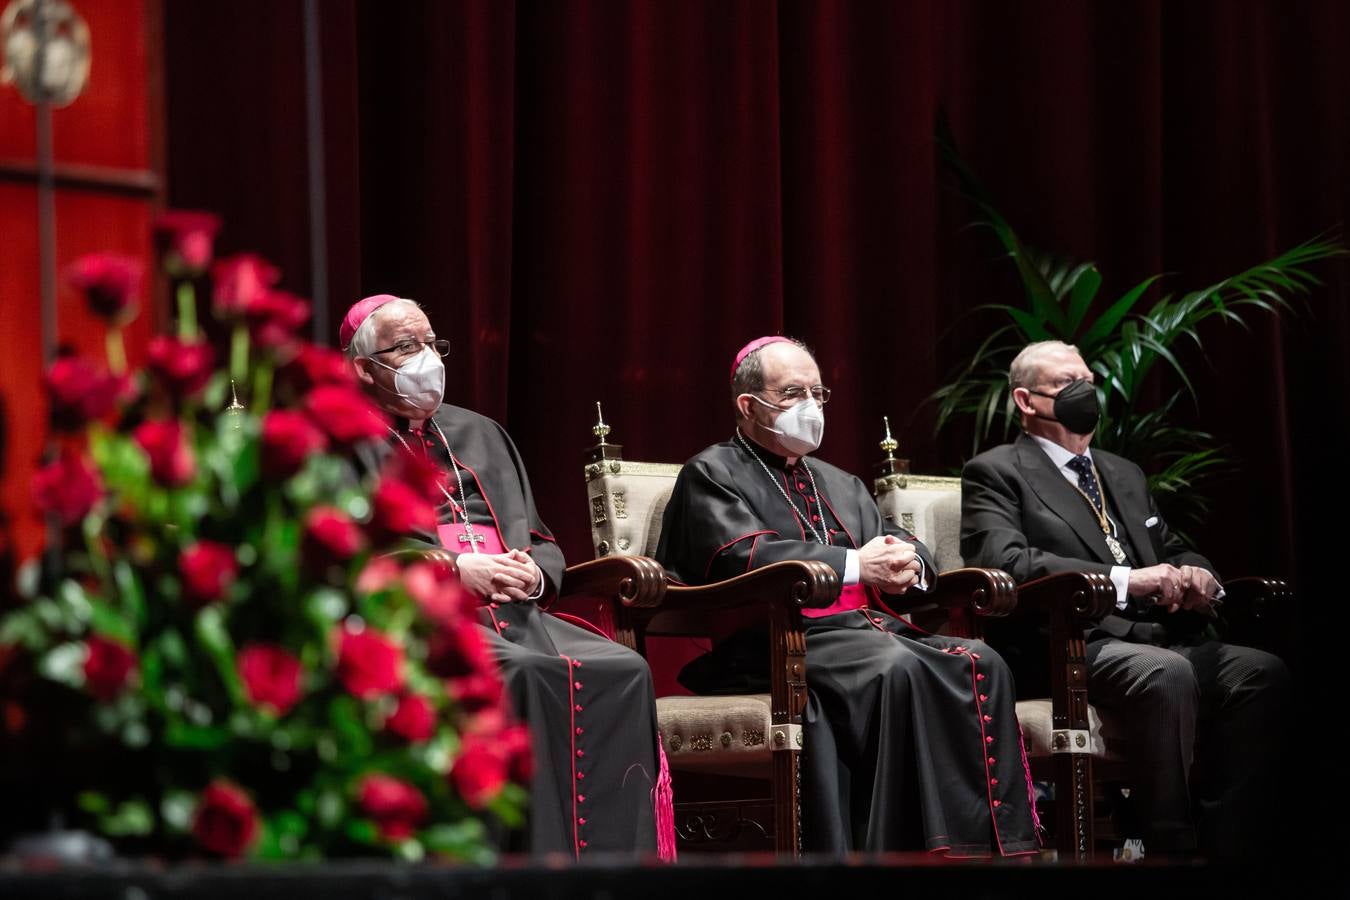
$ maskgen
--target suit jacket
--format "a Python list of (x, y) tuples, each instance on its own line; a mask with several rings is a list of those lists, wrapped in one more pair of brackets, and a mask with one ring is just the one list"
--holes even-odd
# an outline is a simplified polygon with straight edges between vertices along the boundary
[[(1033, 438), (1023, 433), (1014, 441), (978, 455), (965, 465), (962, 477), (961, 553), (967, 565), (1004, 569), (1019, 583), (1063, 571), (1090, 571), (1108, 574), (1114, 565), (1094, 513)], [(1141, 469), (1129, 460), (1094, 448), (1092, 454), (1104, 492), (1133, 567), (1141, 568), (1163, 563), (1199, 566), (1214, 572), (1213, 564), (1180, 541), (1161, 516)], [(1106, 616), (1095, 628), (1124, 640), (1149, 641), (1156, 639), (1156, 625), (1197, 624), (1198, 616), (1165, 619), (1131, 609)]]

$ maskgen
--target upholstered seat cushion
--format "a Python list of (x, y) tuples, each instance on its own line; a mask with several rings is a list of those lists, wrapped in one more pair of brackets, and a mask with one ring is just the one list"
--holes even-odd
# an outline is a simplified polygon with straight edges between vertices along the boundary
[[(1028, 757), (1051, 757), (1052, 714), (1050, 698), (1018, 701), (1016, 711), (1026, 741)], [(1088, 705), (1090, 751), (1094, 757), (1112, 760), (1122, 759), (1119, 744), (1120, 729), (1110, 715), (1104, 718), (1095, 707)]]
[(767, 741), (771, 728), (770, 694), (724, 696), (671, 696), (658, 698), (656, 702), (660, 734), (671, 768), (677, 769), (768, 778), (770, 753)]

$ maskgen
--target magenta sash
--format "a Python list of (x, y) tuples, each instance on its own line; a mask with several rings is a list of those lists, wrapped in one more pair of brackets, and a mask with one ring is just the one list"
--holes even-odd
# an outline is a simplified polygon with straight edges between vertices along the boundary
[(828, 607), (824, 608), (804, 608), (801, 612), (804, 617), (816, 618), (868, 607), (868, 597), (866, 588), (860, 583), (844, 586), (837, 601)]
[[(438, 525), (437, 531), (438, 536), (443, 547), (457, 553), (474, 553), (467, 539), (467, 530), (463, 522)], [(507, 552), (496, 527), (474, 523), (472, 527), (473, 535), (483, 540), (476, 542), (477, 552), (488, 554), (501, 554)]]

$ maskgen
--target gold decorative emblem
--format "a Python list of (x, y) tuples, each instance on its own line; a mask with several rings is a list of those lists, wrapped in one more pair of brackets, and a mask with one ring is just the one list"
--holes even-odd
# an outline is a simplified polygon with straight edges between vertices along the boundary
[(57, 108), (68, 106), (81, 94), (88, 80), (91, 61), (90, 34), (86, 21), (64, 0), (13, 0), (0, 16), (0, 40), (3, 44), (3, 64), (0, 68), (0, 83), (14, 83), (24, 98), (33, 103), (46, 102)]
[(691, 749), (697, 751), (706, 751), (712, 748), (712, 735), (706, 733), (693, 736), (690, 740), (689, 744)]
[(672, 751), (679, 751), (683, 744), (683, 738), (677, 734), (671, 736), (669, 739), (669, 746)]
[(628, 517), (626, 510), (626, 496), (624, 491), (614, 491), (611, 495), (614, 508), (614, 517), (617, 519), (624, 519)]
[(733, 735), (729, 732), (723, 732), (720, 738), (721, 746), (725, 749), (730, 748), (733, 741)]
[(752, 730), (748, 729), (743, 732), (742, 739), (743, 745), (748, 747), (762, 745), (764, 742), (764, 733), (760, 730)]
[(913, 534), (915, 530), (915, 523), (914, 514), (911, 512), (901, 512), (901, 525), (903, 529)]
[(591, 498), (593, 525), (598, 527), (608, 521), (603, 495), (596, 495)]

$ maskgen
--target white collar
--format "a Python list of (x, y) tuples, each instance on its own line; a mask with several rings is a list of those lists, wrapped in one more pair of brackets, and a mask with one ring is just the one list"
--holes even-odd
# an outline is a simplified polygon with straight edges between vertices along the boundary
[[(1067, 464), (1078, 455), (1047, 438), (1038, 435), (1027, 433), (1044, 450), (1056, 467), (1062, 470), (1068, 468)], [(1092, 460), (1091, 447), (1086, 448), (1083, 455)]]

